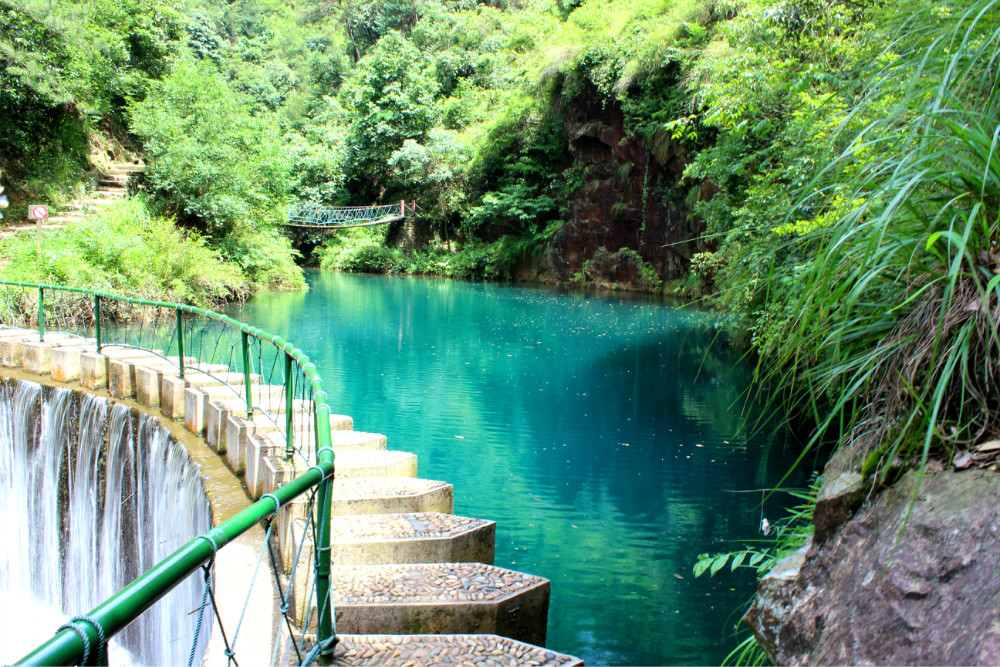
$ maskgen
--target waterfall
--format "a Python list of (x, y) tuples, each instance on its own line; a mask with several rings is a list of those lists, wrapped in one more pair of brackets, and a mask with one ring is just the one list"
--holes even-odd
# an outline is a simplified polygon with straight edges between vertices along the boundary
[[(9, 620), (0, 625), (0, 643), (3, 662), (16, 660), (50, 637), (58, 626), (72, 616), (84, 614), (186, 542), (211, 526), (210, 512), (198, 467), (164, 427), (145, 414), (136, 415), (127, 407), (90, 394), (77, 395), (65, 388), (44, 389), (34, 382), (0, 382), (0, 584), (0, 604)], [(188, 578), (118, 635), (111, 647), (113, 664), (165, 665), (186, 664), (194, 632), (195, 615), (188, 613), (200, 605), (203, 579), (196, 575)], [(197, 654), (202, 655), (209, 634), (203, 631)]]

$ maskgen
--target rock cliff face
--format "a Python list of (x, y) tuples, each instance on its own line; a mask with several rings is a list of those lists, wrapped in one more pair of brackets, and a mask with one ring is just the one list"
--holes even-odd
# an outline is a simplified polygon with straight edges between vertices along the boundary
[[(595, 96), (589, 99), (577, 99), (568, 107), (565, 127), (576, 174), (582, 177), (582, 183), (568, 200), (569, 220), (553, 237), (548, 253), (553, 278), (559, 281), (569, 280), (591, 260), (587, 277), (593, 281), (642, 287), (642, 278), (637, 268), (637, 257), (650, 264), (660, 279), (669, 280), (686, 275), (691, 256), (703, 248), (694, 239), (704, 234), (704, 224), (692, 211), (695, 200), (713, 195), (712, 187), (698, 187), (683, 183), (683, 171), (690, 157), (679, 144), (668, 142), (658, 150), (652, 151), (637, 137), (627, 136), (622, 111), (616, 103), (604, 104)], [(623, 248), (635, 252), (622, 254)]]
[[(915, 502), (916, 474), (911, 472), (890, 489), (874, 495), (837, 527), (828, 522), (812, 543), (778, 564), (760, 584), (757, 600), (745, 617), (774, 663), (781, 664), (1000, 664), (1000, 514), (1000, 474), (978, 471), (928, 473), (921, 482)], [(845, 500), (857, 492), (855, 481), (850, 479), (836, 498), (828, 497), (827, 508), (843, 509)]]

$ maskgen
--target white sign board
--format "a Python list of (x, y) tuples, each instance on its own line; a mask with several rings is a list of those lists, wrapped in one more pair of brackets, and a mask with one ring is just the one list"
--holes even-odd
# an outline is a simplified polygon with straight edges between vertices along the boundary
[(29, 219), (38, 221), (48, 219), (48, 208), (44, 205), (28, 205), (28, 213)]

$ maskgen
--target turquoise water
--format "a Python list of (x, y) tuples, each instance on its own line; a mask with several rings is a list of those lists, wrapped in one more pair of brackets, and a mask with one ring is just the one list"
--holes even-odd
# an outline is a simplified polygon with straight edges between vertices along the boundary
[[(793, 449), (759, 424), (745, 397), (750, 370), (719, 340), (710, 315), (633, 297), (593, 298), (547, 290), (434, 280), (311, 273), (309, 292), (264, 294), (247, 304), (240, 316), (272, 332), (287, 333), (316, 362), (335, 411), (353, 416), (356, 429), (386, 433), (390, 448), (418, 453), (420, 476), (454, 484), (456, 513), (497, 521), (496, 564), (547, 577), (552, 583), (547, 646), (601, 665), (718, 664), (734, 645), (732, 628), (754, 588), (753, 577), (739, 573), (693, 579), (690, 568), (698, 553), (736, 548), (733, 538), (754, 538), (761, 519), (760, 493), (738, 493), (776, 484), (791, 464)], [(780, 507), (769, 503), (764, 509), (772, 522), (780, 515)], [(741, 428), (748, 415), (759, 427)]]

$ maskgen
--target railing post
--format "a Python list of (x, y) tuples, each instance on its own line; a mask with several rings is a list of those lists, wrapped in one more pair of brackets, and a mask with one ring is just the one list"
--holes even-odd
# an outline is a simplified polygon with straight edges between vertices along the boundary
[(39, 287), (38, 313), (39, 321), (39, 342), (44, 342), (44, 287)]
[(286, 462), (292, 462), (294, 453), (294, 426), (293, 403), (294, 381), (292, 373), (293, 363), (292, 356), (286, 350), (284, 367), (285, 373), (286, 432)]
[(247, 331), (241, 331), (242, 345), (243, 370), (244, 374), (245, 397), (247, 409), (247, 419), (250, 420), (253, 416), (253, 409), (251, 379), (250, 364), (249, 335)]
[(320, 644), (325, 646), (319, 657), (320, 664), (332, 665), (335, 646), (335, 635), (333, 627), (333, 611), (330, 587), (330, 548), (331, 530), (330, 511), (332, 479), (328, 478), (321, 483), (318, 492), (318, 502), (316, 510), (319, 514), (319, 544), (316, 550), (316, 585), (318, 620), (317, 629), (317, 638)]
[(185, 362), (183, 328), (183, 320), (182, 315), (183, 311), (178, 307), (176, 311), (177, 337), (178, 341), (178, 353), (179, 357), (178, 361), (179, 367), (179, 376), (182, 380), (184, 377), (184, 372)]
[(96, 350), (98, 354), (101, 352), (102, 346), (101, 323), (101, 298), (99, 293), (95, 293), (94, 299), (95, 326)]
[(400, 213), (401, 217), (405, 217), (406, 215), (406, 200), (404, 199), (400, 201)]

